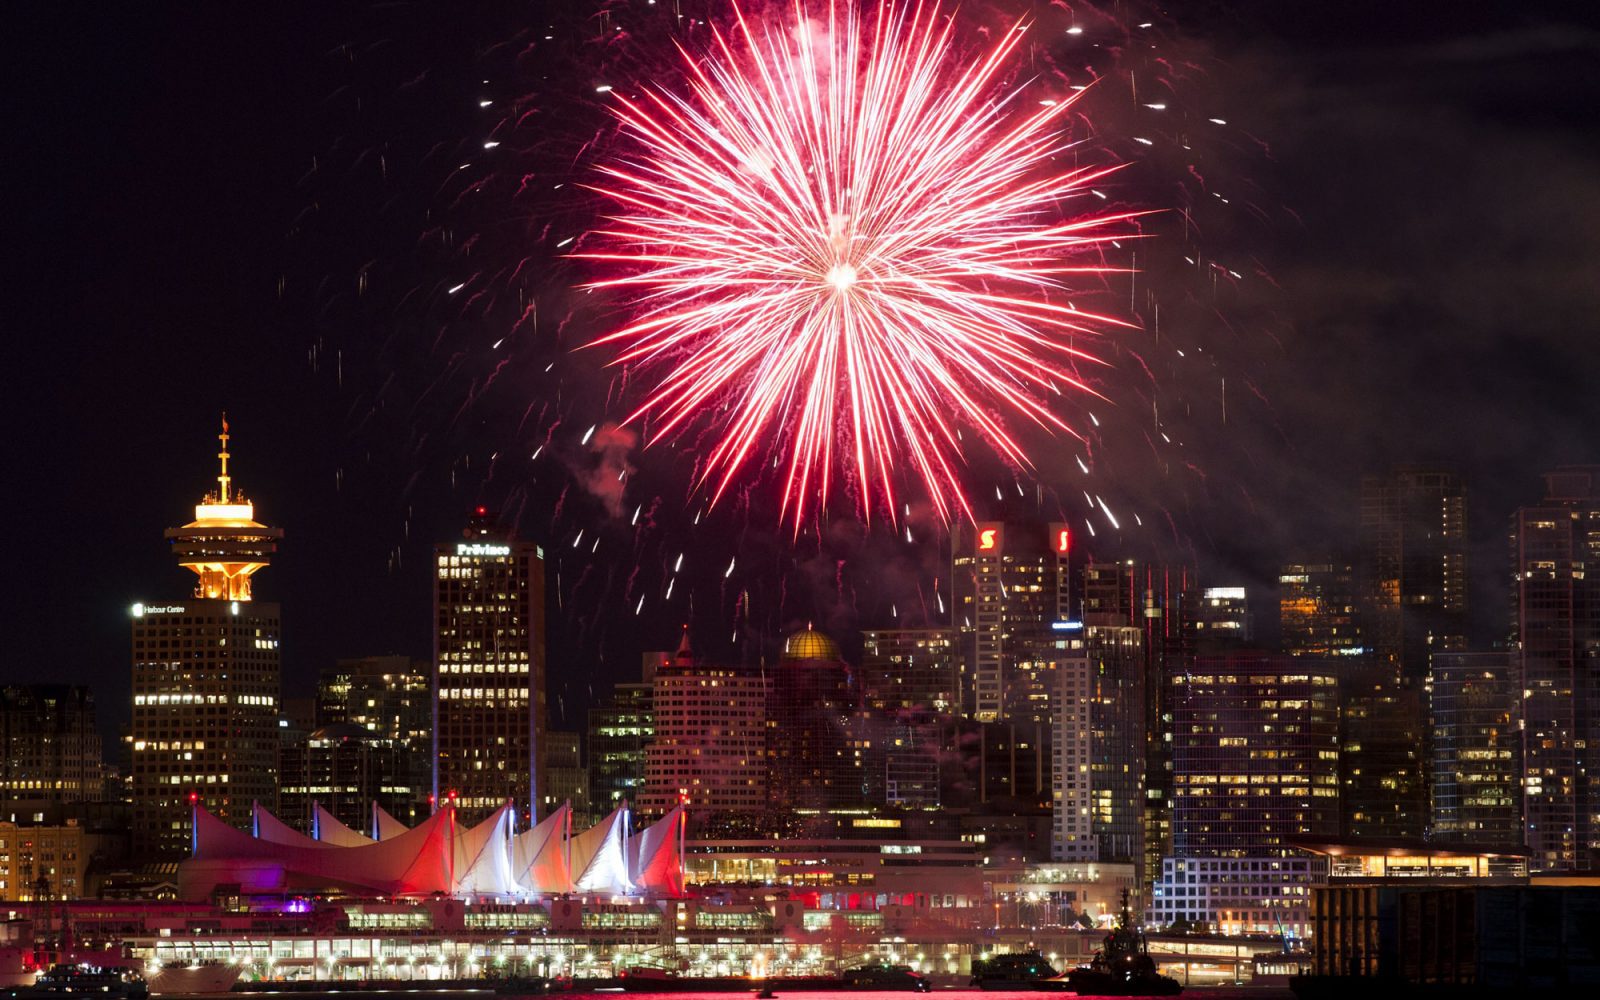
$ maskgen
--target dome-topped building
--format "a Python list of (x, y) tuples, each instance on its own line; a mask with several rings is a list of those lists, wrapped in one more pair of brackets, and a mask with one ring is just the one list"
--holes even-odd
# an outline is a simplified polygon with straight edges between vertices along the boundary
[(816, 630), (808, 624), (807, 628), (791, 635), (786, 639), (781, 659), (785, 662), (806, 661), (819, 661), (834, 662), (842, 660), (842, 654), (836, 642), (828, 636)]
[(865, 776), (854, 728), (859, 719), (860, 695), (854, 675), (835, 640), (809, 626), (787, 638), (767, 703), (769, 786), (774, 804), (782, 808), (826, 809), (859, 807), (863, 801)]

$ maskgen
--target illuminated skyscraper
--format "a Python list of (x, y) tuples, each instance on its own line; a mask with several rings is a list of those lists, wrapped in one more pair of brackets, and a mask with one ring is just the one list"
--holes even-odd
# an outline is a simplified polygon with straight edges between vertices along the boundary
[(1365, 650), (1360, 626), (1355, 567), (1347, 563), (1327, 561), (1288, 564), (1282, 567), (1279, 578), (1279, 615), (1282, 649), (1290, 655), (1324, 657), (1361, 655)]
[(1173, 678), (1173, 779), (1174, 785), (1173, 848), (1152, 891), (1150, 912), (1158, 924), (1184, 920), (1217, 927), (1229, 933), (1271, 933), (1288, 937), (1302, 936), (1309, 926), (1309, 862), (1290, 849), (1294, 838), (1333, 837), (1338, 831), (1339, 700), (1336, 673), (1324, 662), (1240, 649), (1226, 654), (1199, 656), (1191, 672)]
[(1083, 621), (1092, 628), (1125, 627), (1141, 631), (1143, 731), (1143, 881), (1147, 886), (1160, 875), (1162, 859), (1171, 852), (1171, 677), (1186, 673), (1195, 657), (1201, 596), (1194, 570), (1187, 567), (1123, 561), (1089, 562), (1083, 569)]
[(1517, 510), (1512, 525), (1515, 631), (1523, 694), (1525, 831), (1532, 870), (1563, 871), (1600, 867), (1600, 467), (1566, 467), (1547, 474), (1544, 502)]
[[(374, 776), (365, 782), (378, 790), (363, 793), (368, 804), (374, 800), (398, 820), (412, 826), (429, 815), (428, 797), (432, 790), (432, 672), (426, 661), (391, 655), (339, 660), (333, 667), (324, 669), (319, 679), (315, 718), (299, 742), (308, 745), (316, 732), (326, 729), (321, 739), (326, 743), (342, 724), (358, 725), (372, 735), (360, 745), (366, 757), (365, 772)], [(299, 816), (286, 807), (279, 817), (295, 824)], [(347, 738), (339, 749), (348, 757), (353, 747)], [(367, 829), (371, 822), (358, 818), (354, 828)], [(301, 752), (291, 739), (291, 752)]]
[(1515, 849), (1523, 845), (1521, 805), (1521, 695), (1513, 655), (1506, 652), (1444, 653), (1434, 656), (1430, 688), (1430, 716), (1432, 729), (1431, 838), (1434, 842)]
[(686, 634), (673, 661), (656, 666), (653, 692), (654, 738), (647, 748), (645, 784), (637, 809), (647, 815), (663, 815), (681, 802), (698, 812), (760, 812), (767, 807), (767, 679), (760, 670), (706, 665), (696, 662)]
[(440, 801), (453, 795), (463, 823), (474, 823), (510, 800), (521, 810), (538, 810), (544, 763), (539, 743), (546, 726), (545, 655), (546, 639), (544, 555), (539, 545), (518, 540), (496, 525), (494, 516), (479, 506), (459, 543), (436, 546), (434, 602), (435, 645), (433, 790)]
[(996, 722), (1005, 716), (1010, 660), (1014, 657), (1013, 643), (1018, 637), (1046, 632), (1052, 623), (1069, 618), (1069, 570), (1070, 534), (1064, 523), (1027, 528), (995, 522), (984, 522), (955, 531), (953, 576), (954, 616), (961, 669), (963, 713), (980, 722)]
[(644, 789), (647, 749), (654, 737), (653, 684), (654, 670), (648, 683), (618, 683), (605, 704), (589, 710), (587, 745), (590, 807), (601, 817), (626, 801), (638, 801)]
[(411, 768), (415, 757), (399, 739), (350, 721), (328, 724), (308, 733), (285, 730), (280, 746), (279, 770), (280, 790), (275, 810), (278, 817), (308, 835), (313, 833), (313, 806), (320, 806), (350, 828), (364, 832), (373, 830), (372, 807), (375, 803), (404, 824), (414, 825), (429, 816), (424, 789), (413, 785)]
[(1143, 856), (1146, 760), (1142, 638), (1137, 627), (1107, 625), (1084, 626), (1072, 621), (1055, 630), (1052, 678), (1057, 688), (1052, 703), (1052, 859), (1071, 861), (1094, 861), (1141, 864)]
[(283, 532), (255, 522), (253, 505), (232, 485), (228, 470), (228, 424), (223, 420), (218, 489), (202, 498), (192, 522), (165, 532), (180, 565), (198, 576), (194, 595), (187, 600), (134, 605), (132, 612), (133, 714), (130, 730), (133, 851), (141, 857), (183, 857), (190, 848), (191, 800), (235, 826), (247, 827), (253, 802), (274, 803), (277, 789), (280, 618), (278, 605), (251, 600), (252, 575), (267, 565)]
[(867, 708), (876, 713), (891, 713), (901, 710), (921, 710), (939, 714), (955, 714), (958, 710), (958, 667), (956, 662), (954, 632), (947, 628), (864, 630), (861, 678), (863, 698)]
[(1198, 649), (1210, 652), (1219, 652), (1231, 647), (1248, 645), (1253, 637), (1253, 624), (1246, 588), (1238, 586), (1205, 587), (1197, 606), (1195, 625), (1195, 639)]
[(1191, 675), (1174, 678), (1174, 780), (1175, 784), (1174, 853), (1181, 856), (1255, 856), (1286, 853), (1292, 837), (1336, 835), (1338, 828), (1338, 686), (1334, 673), (1326, 664), (1254, 651), (1241, 651), (1224, 655), (1199, 657)]
[(867, 726), (865, 731), (874, 751), (869, 756), (871, 799), (874, 804), (932, 808), (940, 803), (941, 754), (952, 739), (959, 710), (959, 679), (954, 630), (947, 628), (864, 630), (861, 681)]

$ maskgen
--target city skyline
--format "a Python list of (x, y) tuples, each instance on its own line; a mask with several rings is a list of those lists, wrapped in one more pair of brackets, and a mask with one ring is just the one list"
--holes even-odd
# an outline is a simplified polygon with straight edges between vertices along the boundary
[[(18, 639), (0, 673), (13, 680), (48, 658), (65, 680), (94, 686), (106, 717), (121, 702), (126, 608), (160, 580), (167, 555), (147, 531), (190, 502), (211, 446), (202, 430), (224, 408), (233, 413), (239, 469), (291, 539), (265, 589), (304, 597), (285, 613), (284, 674), (302, 682), (342, 656), (427, 654), (428, 627), (401, 610), (427, 598), (427, 554), (477, 502), (522, 514), (519, 532), (562, 552), (561, 600), (579, 611), (553, 651), (551, 713), (573, 727), (592, 703), (587, 679), (620, 680), (639, 654), (693, 615), (699, 644), (751, 657), (809, 619), (837, 632), (914, 624), (941, 556), (839, 520), (798, 547), (733, 513), (713, 513), (698, 531), (669, 452), (603, 453), (577, 443), (606, 413), (577, 403), (539, 467), (506, 459), (535, 451), (528, 404), (555, 394), (542, 354), (517, 353), (492, 387), (494, 324), (452, 318), (433, 306), (454, 283), (455, 256), (416, 251), (443, 175), (459, 163), (426, 156), (438, 142), (481, 143), (478, 100), (501, 100), (532, 83), (481, 51), (518, 30), (502, 13), (385, 23), (371, 15), (286, 16), (152, 12), (68, 25), (43, 19), (13, 39), (70, 38), (90, 55), (69, 71), (37, 62), (50, 44), (32, 44), (14, 62), (33, 88), (22, 102), (24, 189), (58, 193), (20, 211), (17, 330), (11, 422), (38, 430), (17, 440), (19, 466), (44, 470), (48, 484), (7, 494), (6, 521), (41, 524), (93, 515), (114, 492), (118, 511), (90, 533), (37, 531), (17, 539), (0, 619)], [(1549, 221), (1593, 204), (1594, 144), (1581, 125), (1594, 82), (1580, 70), (1588, 41), (1582, 23), (1524, 12), (1309, 12), (1291, 19), (1248, 5), (1180, 15), (1172, 34), (1209, 69), (1192, 92), (1230, 125), (1229, 145), (1266, 144), (1272, 153), (1206, 179), (1235, 204), (1262, 190), (1261, 268), (1284, 291), (1241, 302), (1241, 349), (1218, 360), (1228, 380), (1224, 423), (1213, 377), (1178, 380), (1194, 397), (1193, 470), (1164, 477), (1146, 458), (1141, 426), (1130, 446), (1108, 450), (1097, 490), (1125, 523), (1121, 538), (1079, 542), (1204, 565), (1219, 583), (1269, 583), (1296, 543), (1351, 536), (1359, 476), (1406, 460), (1458, 467), (1477, 498), (1472, 538), (1477, 638), (1502, 629), (1490, 600), (1501, 585), (1506, 520), (1551, 468), (1600, 456), (1591, 401), (1575, 380), (1593, 356), (1583, 336), (1593, 288), (1559, 279), (1594, 256), (1581, 227)], [(656, 506), (646, 575), (690, 554), (672, 600), (657, 583), (632, 593), (634, 508)], [(127, 155), (120, 184), (96, 171), (106, 136), (74, 127), (74, 108), (93, 105)], [(611, 460), (640, 467), (613, 516), (604, 496), (581, 486)], [(1319, 183), (1330, 150), (1360, 151), (1361, 168), (1332, 186)], [(1526, 269), (1492, 270), (1495, 243), (1529, 247)], [(603, 538), (588, 576), (570, 546)], [(90, 589), (75, 568), (115, 552)], [(1048, 464), (1040, 471), (1065, 495), (1077, 482)], [(436, 354), (430, 345), (448, 329), (462, 347)], [(345, 588), (330, 563), (360, 574), (361, 587)], [(1134, 392), (1116, 411), (1142, 414), (1148, 402)], [(1410, 169), (1410, 141), (1437, 170)], [(1260, 313), (1281, 313), (1289, 325), (1263, 330)], [(48, 647), (20, 623), (47, 622)], [(573, 305), (547, 300), (553, 326)], [(1215, 236), (1227, 255), (1251, 240)], [(1492, 292), (1505, 307), (1466, 307)], [(566, 490), (563, 519), (549, 513)]]
[(0, 900), (9, 910), (0, 984), (21, 997), (97, 992), (109, 1000), (319, 990), (539, 993), (899, 990), (1179, 991), (1572, 993), (1600, 970), (1600, 393), (1600, 73), (1600, 10), (1548, 4), (1104, 0), (563, 0), (345, 5), (21, 5), (6, 18), (0, 416), (9, 431), (0, 609)]

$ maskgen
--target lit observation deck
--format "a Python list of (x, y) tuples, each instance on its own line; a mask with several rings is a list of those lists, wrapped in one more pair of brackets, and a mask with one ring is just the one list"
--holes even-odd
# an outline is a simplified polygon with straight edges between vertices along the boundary
[(207, 494), (195, 508), (195, 520), (181, 527), (168, 529), (165, 533), (180, 564), (196, 573), (199, 578), (195, 592), (197, 598), (242, 601), (251, 600), (251, 576), (269, 563), (283, 531), (255, 522), (253, 504), (239, 491), (232, 488), (228, 468), (228, 425), (224, 415), (222, 425), (220, 459), (221, 465), (217, 490)]

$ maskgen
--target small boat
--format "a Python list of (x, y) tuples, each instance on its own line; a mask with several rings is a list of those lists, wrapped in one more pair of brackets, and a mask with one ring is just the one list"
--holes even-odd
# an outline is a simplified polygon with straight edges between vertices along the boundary
[(972, 986), (985, 991), (1028, 991), (1063, 992), (1070, 989), (1066, 979), (1037, 951), (1019, 953), (1000, 954), (988, 959), (977, 959), (972, 962)]
[(764, 987), (755, 993), (757, 1000), (775, 1000), (777, 994), (769, 987)]
[(844, 972), (842, 977), (846, 986), (858, 990), (905, 990), (930, 993), (932, 986), (928, 977), (906, 965), (875, 964), (860, 967)]
[(127, 969), (102, 967), (83, 964), (58, 964), (39, 976), (34, 984), (12, 987), (0, 992), (0, 996), (16, 1000), (62, 1000), (79, 997), (93, 997), (102, 1000), (146, 1000), (149, 994), (145, 981), (137, 973)]
[(1132, 914), (1128, 889), (1122, 892), (1122, 906), (1118, 926), (1110, 932), (1089, 965), (1071, 970), (1066, 977), (1071, 989), (1080, 995), (1111, 996), (1171, 996), (1180, 994), (1183, 988), (1176, 980), (1159, 974), (1154, 961), (1148, 954), (1148, 944)]

